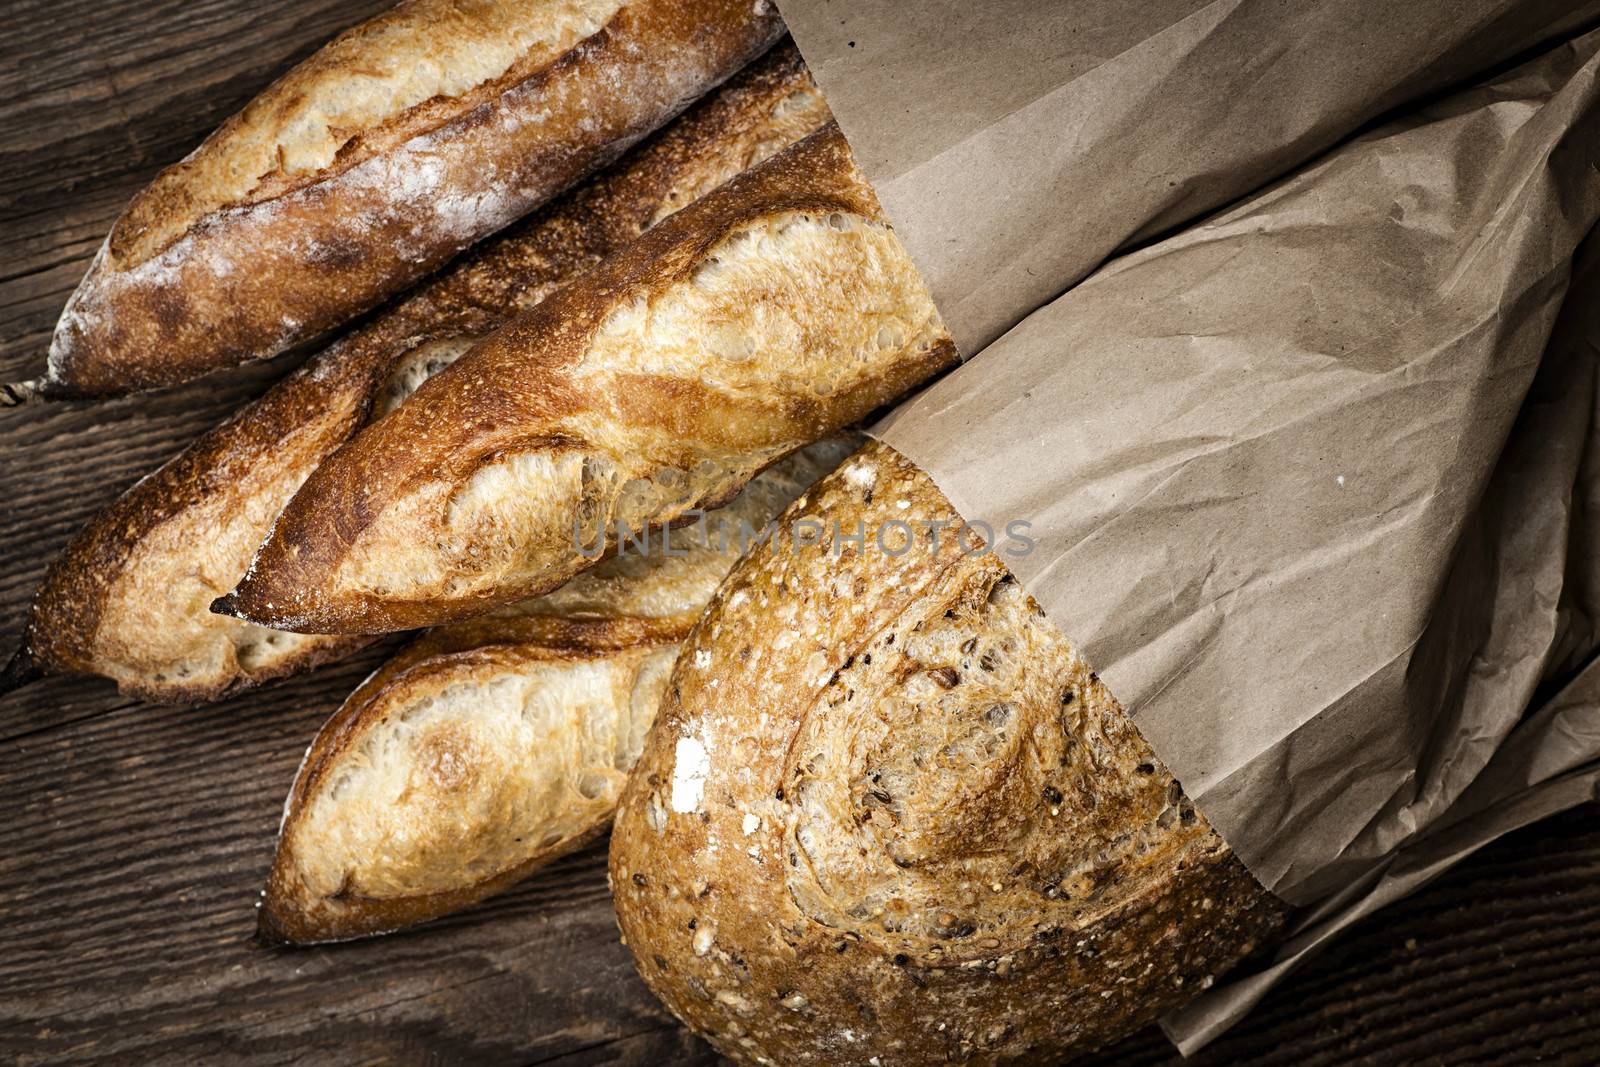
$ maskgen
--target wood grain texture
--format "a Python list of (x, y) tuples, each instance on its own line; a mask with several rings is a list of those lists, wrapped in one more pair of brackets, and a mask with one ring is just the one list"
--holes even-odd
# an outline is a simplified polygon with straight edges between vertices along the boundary
[[(713, 1055), (652, 1002), (618, 942), (604, 882), (603, 845), (565, 859), (518, 891), (409, 935), (325, 949), (272, 951), (249, 948), (256, 895), (267, 871), (280, 803), (313, 730), (391, 646), (308, 678), (204, 709), (157, 708), (120, 699), (108, 682), (63, 679), (37, 684), (0, 703), (0, 1062), (678, 1064), (713, 1064)], [(382, 0), (90, 4), (87, 0), (11, 0), (0, 23), (0, 362), (0, 380), (37, 370), (58, 309), (126, 198), (273, 77), (340, 28), (386, 6)], [(1591, 805), (1502, 840), (1418, 895), (1357, 928), (1283, 987), (1244, 1024), (1190, 1062), (1195, 1065), (1594, 1064), (1600, 1039), (1600, 805)], [(97, 507), (284, 371), (282, 361), (148, 398), (0, 413), (0, 635), (15, 636), (47, 561)], [(1091, 1062), (1141, 1067), (1181, 1063), (1159, 1034), (1148, 1030)]]

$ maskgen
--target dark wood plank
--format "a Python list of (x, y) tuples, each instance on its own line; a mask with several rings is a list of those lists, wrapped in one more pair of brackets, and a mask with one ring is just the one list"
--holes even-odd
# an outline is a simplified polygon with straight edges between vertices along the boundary
[[(617, 942), (604, 882), (603, 845), (567, 859), (516, 893), (418, 932), (361, 944), (279, 953), (249, 947), (254, 900), (268, 865), (280, 802), (311, 732), (384, 652), (380, 648), (312, 677), (206, 709), (156, 708), (122, 699), (103, 681), (51, 679), (0, 702), (0, 1060), (95, 1062), (713, 1064), (715, 1057), (652, 1001)], [(57, 311), (127, 197), (277, 74), (340, 27), (385, 6), (385, 0), (91, 3), (86, 0), (10, 0), (0, 31), (0, 375), (6, 381), (37, 372)], [(1591, 806), (1505, 839), (1418, 896), (1360, 926), (1271, 997), (1251, 1019), (1191, 1062), (1197, 1064), (1595, 1063), (1600, 1034), (1600, 807)], [(165, 395), (0, 413), (0, 637), (14, 638), (45, 565), (93, 510), (283, 372), (283, 362), (214, 378)], [(1180, 1062), (1157, 1032), (1147, 1031), (1091, 1062), (1144, 1065)]]

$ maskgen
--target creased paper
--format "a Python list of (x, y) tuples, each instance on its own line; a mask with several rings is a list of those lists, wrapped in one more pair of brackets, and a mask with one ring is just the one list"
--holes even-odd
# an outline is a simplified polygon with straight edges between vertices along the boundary
[[(1221, 1031), (1320, 942), (1509, 829), (1594, 795), (1600, 772), (1600, 691), (1596, 647), (1594, 371), (1600, 286), (1586, 273), (1567, 300), (1573, 253), (1600, 213), (1600, 35), (1564, 42), (1489, 83), (1401, 117), (1260, 190), (1373, 114), (1595, 17), (1592, 7), (1539, 4), (1201, 4), (988, 6), (788, 3), (784, 13), (970, 362), (888, 418), (879, 434), (930, 472), (968, 519), (1030, 521), (1041, 548), (1008, 564), (1108, 679), (1149, 741), (1253, 873), (1304, 910), (1276, 959), (1224, 982), (1165, 1024), (1186, 1052)], [(1074, 289), (1099, 260), (1251, 189), (1260, 189), (1205, 222), (1117, 260)]]
[(1595, 0), (982, 0), (783, 0), (784, 17), (898, 233), (918, 264), (960, 350), (970, 357), (1028, 314), (1078, 281), (1119, 247), (1199, 217), (1315, 155), (1371, 118), (1600, 19)]
[(1548, 635), (1497, 619), (1496, 608), (1525, 614), (1537, 590), (1507, 588), (1494, 575), (1503, 540), (1478, 507), (1550, 336), (1576, 247), (1600, 213), (1600, 32), (1498, 80), (1368, 135), (1206, 222), (1112, 264), (1023, 323), (973, 363), (898, 410), (883, 429), (886, 440), (926, 467), (963, 515), (996, 525), (1026, 518), (1040, 547), (1010, 566), (1097, 666), (1189, 795), (1262, 882), (1295, 903), (1310, 903), (1357, 878), (1450, 805), (1498, 747), (1538, 683)]
[[(1297, 917), (1288, 937), (1268, 961), (1250, 968), (1164, 1021), (1164, 1027), (1183, 1051), (1192, 1051), (1234, 1022), (1271, 987), (1341, 929), (1416, 889), (1498, 836), (1568, 807), (1600, 797), (1600, 660), (1595, 657), (1600, 611), (1600, 556), (1594, 541), (1600, 513), (1600, 238), (1590, 238), (1555, 331), (1501, 457), (1469, 522), (1481, 599), (1490, 637), (1475, 649), (1457, 649), (1485, 679), (1475, 685), (1504, 735), (1464, 789), (1363, 876)], [(1553, 698), (1537, 695), (1564, 681)]]

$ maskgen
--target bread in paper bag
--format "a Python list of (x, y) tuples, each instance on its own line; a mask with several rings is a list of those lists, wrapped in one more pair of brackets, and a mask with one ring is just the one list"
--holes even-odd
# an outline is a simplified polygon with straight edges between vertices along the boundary
[[(1112, 263), (895, 414), (869, 455), (908, 441), (903, 477), (885, 477), (886, 461), (846, 465), (790, 514), (825, 528), (905, 518), (920, 530), (956, 522), (1030, 520), (1036, 551), (978, 564), (919, 541), (898, 558), (869, 546), (764, 552), (736, 570), (687, 644), (613, 830), (612, 879), (621, 924), (641, 973), (673, 1010), (739, 1061), (1036, 1062), (1108, 1041), (1197, 994), (1188, 965), (1219, 977), (1284, 914), (1267, 885), (1307, 902), (1382, 864), (1475, 775), (1526, 706), (1542, 655), (1517, 653), (1528, 630), (1495, 624), (1510, 604), (1549, 617), (1549, 601), (1516, 599), (1474, 509), (1550, 333), (1576, 246), (1600, 214), (1600, 35), (1587, 36), (1495, 81), (1369, 134), (1196, 227)], [(1063, 884), (1036, 877), (1078, 846), (1077, 872), (1120, 854), (1078, 913), (1066, 963), (1034, 947)], [(1176, 775), (1198, 807), (1196, 837), (1148, 838), (1137, 765)], [(1101, 772), (1078, 798), (1051, 779), (1063, 733)], [(1080, 670), (1073, 696), (1103, 717), (1052, 722), (1042, 684)], [(1046, 787), (1079, 804), (1063, 837), (1051, 835), (1037, 795)], [(994, 907), (988, 942), (969, 943), (959, 893)], [(1089, 670), (1139, 699), (1129, 716)], [(1008, 590), (1010, 566), (1039, 600)]]
[[(959, 518), (928, 477), (883, 444), (871, 443), (799, 500), (780, 520), (788, 535), (760, 547), (734, 570), (685, 644), (656, 721), (619, 807), (611, 845), (611, 883), (622, 932), (648, 985), (680, 1017), (739, 1064), (1045, 1062), (1114, 1040), (1203, 988), (1278, 928), (1284, 908), (1254, 880), (1190, 803), (1094, 672), (974, 531), (959, 536)], [(834, 523), (866, 540), (806, 543)], [(915, 543), (906, 547), (898, 522), (915, 529)]]

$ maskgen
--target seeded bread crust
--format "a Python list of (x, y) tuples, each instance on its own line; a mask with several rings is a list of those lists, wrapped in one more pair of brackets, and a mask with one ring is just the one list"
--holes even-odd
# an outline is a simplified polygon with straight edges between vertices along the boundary
[(284, 511), (239, 588), (215, 608), (282, 630), (330, 633), (377, 632), (439, 624), (552, 589), (593, 562), (579, 546), (614, 544), (617, 529), (671, 524), (692, 510), (722, 504), (762, 468), (906, 392), (955, 360), (955, 352), (916, 270), (892, 233), (837, 127), (829, 126), (665, 220), (571, 286), (519, 317), (421, 387), (411, 402), (370, 426), (321, 465)]
[(363, 312), (608, 162), (770, 46), (783, 32), (782, 20), (765, 0), (542, 0), (532, 3), (415, 0), (345, 34), (270, 89), (131, 202), (63, 312), (52, 342), (46, 378), (35, 388), (45, 396), (109, 395), (171, 385), (231, 364), (275, 354)]
[(21, 657), (46, 673), (105, 674), (129, 694), (157, 701), (202, 701), (309, 668), (365, 642), (361, 639), (288, 634), (210, 612), (210, 602), (236, 585), (279, 511), (320, 462), (375, 415), (391, 410), (424, 378), (524, 308), (532, 306), (670, 213), (831, 121), (829, 112), (792, 44), (781, 44), (600, 175), (473, 251), (363, 329), (334, 345), (132, 488), (95, 517), (51, 569), (33, 605)]
[(764, 472), (733, 503), (697, 524), (670, 531), (670, 553), (658, 545), (604, 562), (548, 596), (516, 605), (502, 614), (432, 631), (392, 659), (361, 686), (317, 734), (286, 802), (282, 832), (260, 910), (258, 936), (263, 941), (301, 943), (340, 940), (392, 930), (454, 911), (502, 890), (603, 832), (654, 715), (680, 642), (740, 553), (740, 522), (758, 530), (859, 443), (854, 436), (820, 442)]
[[(870, 443), (782, 517), (869, 531), (867, 546), (807, 547), (790, 540), (761, 548), (737, 566), (685, 642), (656, 721), (616, 814), (609, 869), (621, 930), (645, 980), (671, 1010), (735, 1062), (764, 1064), (1049, 1062), (1111, 1042), (1200, 991), (1279, 928), (1284, 908), (1254, 881), (1183, 794), (1094, 673), (992, 552), (969, 556), (948, 524), (936, 543), (928, 523), (959, 520), (928, 477), (883, 444)], [(872, 533), (891, 521), (912, 523), (917, 543), (897, 556), (876, 548)]]

